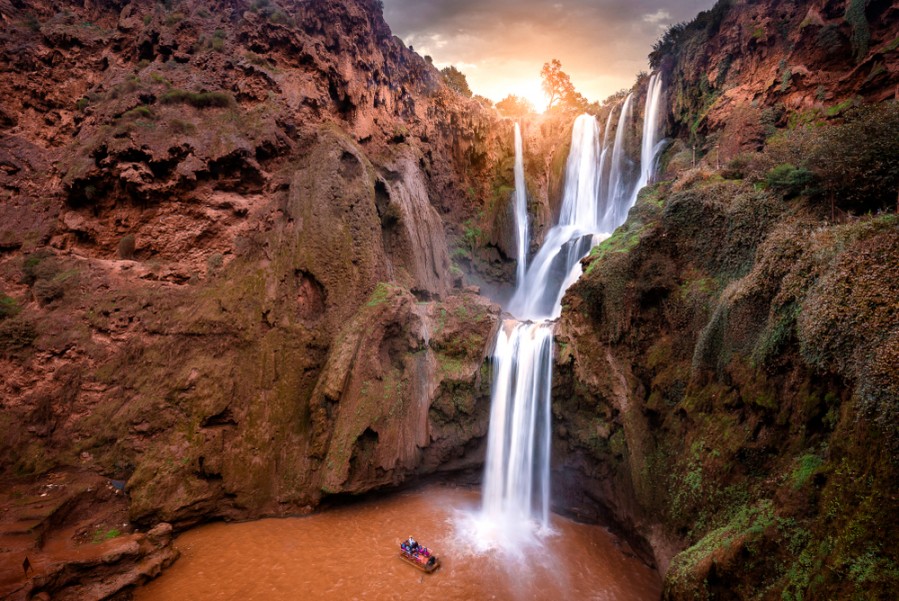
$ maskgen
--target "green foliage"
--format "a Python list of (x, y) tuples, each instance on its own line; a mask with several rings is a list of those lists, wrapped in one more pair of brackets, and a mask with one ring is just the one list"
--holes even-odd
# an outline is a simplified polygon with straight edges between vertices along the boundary
[(820, 468), (824, 463), (823, 459), (817, 454), (812, 453), (801, 456), (798, 460), (798, 464), (792, 473), (792, 485), (794, 489), (800, 489), (806, 485), (816, 474), (820, 472)]
[(496, 104), (496, 108), (503, 116), (514, 118), (519, 118), (534, 113), (534, 107), (529, 101), (523, 98), (511, 94)]
[(151, 108), (145, 105), (141, 105), (127, 111), (123, 114), (123, 118), (133, 120), (142, 118), (149, 119), (154, 119), (155, 115)]
[(48, 259), (52, 260), (52, 253), (46, 250), (39, 250), (35, 252), (27, 255), (23, 258), (22, 273), (23, 271), (22, 283), (31, 286), (38, 278), (43, 276), (50, 271), (55, 270), (55, 266), (48, 269)]
[(849, 0), (846, 6), (844, 17), (847, 23), (851, 24), (852, 30), (851, 42), (856, 62), (861, 62), (867, 54), (870, 41), (870, 30), (865, 12), (869, 0)]
[(39, 303), (46, 304), (63, 297), (73, 279), (77, 274), (77, 270), (68, 270), (66, 271), (61, 271), (48, 278), (39, 278), (34, 284), (32, 288), (34, 294)]
[(685, 33), (687, 26), (687, 22), (682, 22), (671, 25), (667, 28), (661, 37), (653, 45), (652, 51), (649, 56), (650, 64), (652, 69), (657, 69), (661, 64), (662, 59), (667, 55), (672, 54)]
[(847, 111), (845, 123), (829, 127), (819, 128), (814, 131), (806, 152), (806, 166), (815, 172), (824, 190), (834, 198), (839, 205), (865, 210), (871, 210), (890, 206), (896, 202), (896, 195), (899, 188), (899, 102), (889, 101), (879, 104), (861, 106)]
[(653, 48), (649, 56), (650, 65), (653, 70), (657, 70), (665, 56), (678, 54), (682, 47), (686, 46), (691, 38), (701, 38), (706, 39), (717, 34), (724, 19), (732, 7), (733, 0), (718, 0), (711, 9), (701, 12), (689, 23), (683, 22), (672, 25), (663, 33), (662, 37), (653, 44)]
[(216, 29), (210, 42), (211, 49), (218, 52), (222, 52), (224, 48), (224, 42), (226, 35), (225, 31), (221, 29)]
[(228, 108), (235, 104), (233, 97), (225, 92), (191, 92), (179, 89), (172, 89), (161, 97), (161, 101), (165, 104), (174, 104), (178, 103), (187, 104), (199, 109), (213, 107)]
[(472, 93), (467, 82), (465, 75), (454, 66), (448, 66), (441, 70), (444, 81), (452, 90), (466, 97), (471, 97)]
[(173, 132), (181, 134), (191, 134), (196, 132), (196, 127), (194, 124), (184, 120), (176, 118), (169, 120), (169, 126)]
[(90, 101), (87, 97), (83, 97), (76, 102), (76, 107), (78, 110), (83, 112), (87, 107), (90, 103)]
[(0, 320), (17, 315), (21, 309), (18, 304), (13, 298), (1, 293), (0, 294)]
[(119, 536), (122, 534), (121, 531), (115, 528), (112, 528), (107, 530), (99, 530), (95, 531), (92, 537), (91, 542), (95, 544), (98, 544)]
[(776, 166), (769, 171), (766, 176), (766, 182), (768, 186), (780, 191), (788, 198), (804, 193), (814, 181), (815, 177), (813, 173), (804, 167), (797, 167), (791, 164), (787, 163)]
[(396, 288), (396, 287), (388, 283), (383, 282), (379, 282), (375, 288), (366, 304), (367, 307), (375, 307), (384, 303), (391, 295)]
[(780, 86), (779, 88), (781, 92), (785, 92), (789, 90), (792, 78), (792, 71), (790, 67), (785, 64), (785, 61), (781, 61), (782, 65), (781, 67)]

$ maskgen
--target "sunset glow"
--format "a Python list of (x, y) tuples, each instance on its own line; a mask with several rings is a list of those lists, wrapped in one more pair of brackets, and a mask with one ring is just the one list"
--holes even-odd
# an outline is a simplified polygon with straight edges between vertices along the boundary
[(547, 107), (548, 99), (542, 89), (540, 81), (535, 80), (523, 83), (514, 89), (511, 93), (519, 96), (525, 99), (532, 104), (537, 113), (543, 113)]
[(497, 102), (513, 93), (532, 102), (539, 113), (545, 110), (547, 102), (540, 87), (540, 72), (543, 64), (557, 58), (576, 89), (590, 101), (601, 101), (617, 91), (631, 86), (637, 73), (648, 70), (648, 51), (669, 25), (692, 18), (697, 12), (710, 8), (715, 0), (684, 0), (675, 4), (659, 0), (611, 0), (599, 3), (594, 0), (570, 0), (566, 2), (550, 2), (531, 0), (489, 3), (466, 0), (384, 0), (384, 15), (393, 32), (422, 56), (430, 55), (438, 69), (452, 64), (465, 75), (471, 91)]

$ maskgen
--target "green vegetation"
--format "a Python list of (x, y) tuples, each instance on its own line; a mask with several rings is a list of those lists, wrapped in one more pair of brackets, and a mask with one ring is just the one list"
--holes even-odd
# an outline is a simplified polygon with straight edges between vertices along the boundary
[(804, 167), (798, 168), (791, 164), (787, 163), (776, 166), (766, 174), (766, 182), (769, 187), (779, 190), (788, 198), (804, 193), (814, 181), (814, 174)]
[(856, 62), (861, 62), (867, 54), (870, 41), (870, 30), (865, 12), (869, 0), (848, 0), (844, 16), (847, 23), (851, 24), (852, 30), (851, 42)]
[(150, 119), (154, 119), (155, 115), (151, 108), (145, 105), (141, 105), (127, 111), (122, 115), (124, 119), (136, 120), (141, 118)]
[(472, 97), (472, 93), (467, 82), (467, 80), (464, 74), (454, 66), (448, 66), (441, 70), (444, 81), (452, 90), (468, 98)]
[(17, 315), (21, 309), (15, 299), (4, 294), (0, 293), (0, 320)]
[(213, 34), (210, 44), (211, 49), (217, 52), (223, 52), (224, 48), (224, 42), (226, 35), (225, 31), (221, 29), (216, 29)]
[(187, 104), (200, 109), (213, 107), (228, 108), (235, 104), (233, 97), (225, 92), (191, 92), (179, 89), (172, 89), (164, 94), (161, 98), (161, 102), (165, 104), (174, 104), (178, 103)]
[(366, 303), (366, 307), (374, 307), (383, 304), (397, 289), (397, 287), (389, 283), (383, 282), (379, 282)]
[(820, 470), (825, 461), (817, 454), (810, 453), (802, 456), (797, 461), (798, 465), (794, 470), (792, 474), (792, 485), (794, 489), (799, 489), (806, 485)]
[(122, 535), (121, 531), (115, 528), (111, 528), (106, 530), (96, 530), (93, 534), (91, 541), (92, 543), (97, 544), (104, 542), (111, 539)]

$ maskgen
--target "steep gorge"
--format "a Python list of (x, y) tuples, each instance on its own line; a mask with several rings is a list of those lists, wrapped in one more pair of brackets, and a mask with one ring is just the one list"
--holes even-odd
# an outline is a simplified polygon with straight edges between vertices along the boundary
[[(127, 516), (137, 529), (168, 520), (180, 529), (215, 518), (238, 519), (309, 512), (330, 499), (396, 486), (433, 473), (480, 467), (489, 411), (489, 374), (485, 353), (500, 312), (481, 292), (501, 295), (517, 257), (512, 209), (513, 124), (445, 87), (437, 71), (390, 34), (376, 1), (348, 2), (133, 2), (0, 4), (9, 93), (0, 98), (0, 278), (4, 311), (0, 326), (3, 403), (0, 466), (10, 481), (36, 483), (20, 497), (36, 504), (49, 475), (70, 470), (127, 481)], [(870, 2), (864, 53), (843, 2), (801, 2), (720, 3), (654, 58), (669, 89), (667, 130), (676, 137), (663, 159), (663, 181), (644, 191), (625, 225), (585, 261), (586, 275), (565, 299), (556, 351), (553, 500), (559, 510), (619, 527), (667, 577), (667, 598), (886, 598), (898, 578), (895, 552), (896, 468), (898, 225), (891, 215), (832, 220), (833, 206), (810, 197), (786, 198), (748, 173), (769, 158), (772, 133), (801, 121), (839, 122), (852, 105), (888, 99), (897, 79), (897, 9)], [(555, 113), (522, 122), (533, 252), (558, 213), (573, 114)], [(827, 34), (854, 53), (813, 46)], [(643, 107), (646, 77), (636, 83), (634, 106)], [(76, 519), (49, 507), (46, 522)], [(691, 170), (692, 147), (699, 147), (699, 167)], [(64, 580), (32, 588), (66, 589)]]

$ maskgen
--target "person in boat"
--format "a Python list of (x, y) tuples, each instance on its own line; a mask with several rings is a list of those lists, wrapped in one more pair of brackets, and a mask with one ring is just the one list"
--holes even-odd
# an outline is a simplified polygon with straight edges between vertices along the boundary
[(410, 535), (407, 541), (407, 546), (409, 550), (409, 551), (414, 553), (418, 551), (419, 545), (415, 540), (412, 535)]

